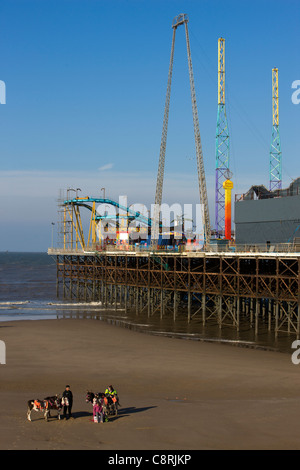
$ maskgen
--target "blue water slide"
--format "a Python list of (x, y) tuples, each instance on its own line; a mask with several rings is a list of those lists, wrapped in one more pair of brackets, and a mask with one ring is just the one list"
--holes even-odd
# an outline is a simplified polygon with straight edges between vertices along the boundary
[[(86, 203), (88, 203), (107, 204), (118, 208), (128, 215), (124, 216), (126, 218), (136, 219), (137, 220), (144, 223), (150, 227), (151, 227), (152, 222), (151, 218), (146, 217), (139, 212), (134, 210), (129, 207), (124, 206), (113, 200), (105, 198), (93, 198), (87, 197), (89, 198), (76, 198), (64, 201), (64, 205), (75, 205), (86, 208), (92, 212), (92, 207)], [(109, 219), (113, 219), (116, 217), (113, 215), (96, 215), (96, 220)]]

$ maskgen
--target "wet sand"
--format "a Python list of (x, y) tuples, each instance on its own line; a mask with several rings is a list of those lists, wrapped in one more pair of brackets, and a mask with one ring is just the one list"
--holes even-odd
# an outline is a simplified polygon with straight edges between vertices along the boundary
[[(96, 320), (65, 319), (4, 322), (0, 324), (0, 339), (6, 342), (6, 364), (0, 366), (0, 450), (25, 450), (29, 449), (50, 450), (58, 449), (148, 450), (251, 449), (300, 449), (300, 365), (294, 365), (289, 354), (249, 349), (231, 346), (153, 336), (110, 325)], [(26, 419), (27, 400), (64, 392), (65, 384), (70, 384), (74, 397), (73, 420), (57, 420), (55, 411), (49, 421), (45, 422), (41, 413), (32, 413), (32, 423)], [(118, 417), (103, 424), (92, 423), (92, 406), (85, 402), (86, 390), (103, 391), (111, 383), (119, 393), (121, 406)]]

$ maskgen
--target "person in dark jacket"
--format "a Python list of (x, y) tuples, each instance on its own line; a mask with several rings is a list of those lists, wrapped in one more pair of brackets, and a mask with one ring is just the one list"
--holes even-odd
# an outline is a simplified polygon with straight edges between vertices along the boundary
[(70, 385), (66, 385), (65, 390), (62, 395), (63, 413), (63, 417), (66, 418), (67, 412), (68, 410), (68, 414), (69, 418), (72, 418), (72, 411), (73, 399), (73, 395), (70, 389)]

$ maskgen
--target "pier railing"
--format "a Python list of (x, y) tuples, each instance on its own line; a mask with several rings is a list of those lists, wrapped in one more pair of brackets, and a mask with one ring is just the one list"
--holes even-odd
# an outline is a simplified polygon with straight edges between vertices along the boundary
[(165, 246), (153, 247), (142, 245), (108, 245), (104, 246), (94, 245), (88, 246), (84, 249), (80, 248), (67, 248), (53, 247), (48, 249), (48, 255), (71, 254), (85, 254), (122, 252), (135, 253), (177, 253), (181, 254), (186, 253), (226, 253), (230, 254), (239, 253), (243, 253), (286, 254), (300, 253), (300, 244), (290, 243), (281, 243), (279, 244), (248, 244), (226, 245), (211, 244), (204, 249), (199, 245), (189, 244), (191, 245)]

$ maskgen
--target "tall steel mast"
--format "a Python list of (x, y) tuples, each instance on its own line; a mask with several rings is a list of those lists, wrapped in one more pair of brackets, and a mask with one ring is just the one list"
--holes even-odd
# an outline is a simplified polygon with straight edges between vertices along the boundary
[(280, 136), (279, 129), (279, 103), (278, 80), (278, 69), (273, 67), (272, 72), (272, 120), (273, 124), (272, 129), (272, 136), (270, 152), (270, 160), (269, 167), (270, 177), (269, 188), (271, 191), (281, 189), (282, 185), (282, 157)]
[(225, 38), (219, 38), (218, 43), (218, 106), (217, 119), (216, 142), (216, 159), (215, 204), (215, 228), (217, 237), (224, 236), (225, 222), (225, 192), (223, 186), (223, 182), (227, 179), (227, 175), (229, 170), (229, 134), (225, 104)]
[(210, 237), (211, 233), (207, 192), (205, 174), (199, 124), (194, 79), (191, 56), (188, 28), (188, 16), (185, 14), (181, 14), (174, 18), (172, 25), (173, 31), (171, 53), (168, 78), (163, 127), (161, 142), (157, 180), (155, 199), (155, 205), (153, 221), (153, 241), (158, 240), (159, 209), (161, 205), (164, 174), (167, 135), (169, 111), (172, 75), (174, 54), (175, 38), (177, 27), (183, 24), (185, 25), (185, 30), (187, 49), (190, 85), (192, 105), (194, 129), (199, 188), (200, 202), (203, 206), (204, 239), (207, 245), (210, 241)]

